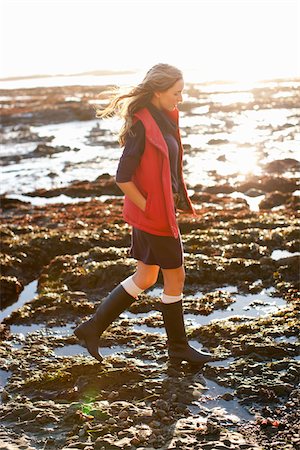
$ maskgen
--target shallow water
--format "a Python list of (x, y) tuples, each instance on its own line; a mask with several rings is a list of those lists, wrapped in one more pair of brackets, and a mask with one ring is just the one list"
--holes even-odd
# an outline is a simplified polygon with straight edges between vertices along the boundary
[[(243, 419), (248, 420), (253, 419), (253, 415), (246, 409), (246, 407), (240, 404), (237, 399), (227, 400), (222, 399), (221, 396), (228, 393), (234, 395), (234, 389), (232, 388), (223, 386), (212, 380), (201, 375), (200, 381), (205, 388), (197, 401), (193, 402), (192, 408), (192, 412), (197, 413), (204, 407), (210, 410), (217, 408), (223, 410), (222, 415), (224, 415), (224, 419), (234, 422), (238, 422)], [(235, 358), (231, 357), (224, 360), (210, 362), (206, 365), (221, 367), (229, 367), (231, 363), (235, 361)], [(201, 350), (202, 346), (198, 341), (191, 340), (189, 341), (192, 346), (198, 350)]]
[(0, 369), (0, 405), (2, 402), (2, 396), (1, 394), (6, 385), (6, 384), (8, 380), (12, 374), (10, 371), (7, 371)]
[(292, 343), (292, 344), (295, 343), (299, 342), (299, 336), (288, 336), (290, 337), (285, 336), (282, 336), (274, 338), (274, 341), (278, 343), (283, 343), (283, 342), (287, 344)]
[(224, 421), (228, 421), (236, 423), (242, 420), (253, 420), (254, 416), (249, 412), (247, 408), (239, 403), (237, 399), (233, 398), (230, 400), (224, 400), (221, 396), (228, 393), (234, 396), (234, 389), (220, 385), (214, 381), (203, 376), (202, 375), (199, 381), (205, 388), (199, 392), (199, 398), (190, 405), (188, 407), (193, 414), (197, 414), (204, 410), (214, 411), (218, 415), (224, 417)]
[(229, 194), (227, 194), (231, 197), (235, 199), (240, 198), (246, 200), (247, 204), (249, 205), (249, 209), (252, 211), (259, 211), (259, 206), (260, 202), (264, 199), (265, 196), (264, 195), (260, 195), (256, 197), (253, 197), (246, 195), (243, 193), (236, 191)]
[[(248, 319), (264, 316), (285, 306), (286, 302), (281, 297), (272, 297), (275, 288), (264, 289), (258, 294), (238, 294), (236, 286), (228, 285), (214, 290), (228, 291), (236, 301), (224, 310), (217, 310), (206, 316), (191, 314), (185, 314), (187, 326), (197, 326), (209, 323), (213, 320), (221, 320), (233, 316), (244, 317)], [(236, 423), (242, 420), (253, 420), (254, 416), (249, 412), (246, 406), (240, 404), (235, 397), (229, 400), (224, 400), (221, 396), (226, 393), (234, 394), (234, 389), (223, 386), (214, 381), (202, 376), (202, 383), (205, 389), (199, 393), (199, 398), (189, 406), (190, 411), (195, 414), (201, 413), (204, 409), (209, 410), (224, 419), (224, 423)], [(43, 336), (59, 336), (66, 337), (72, 335), (75, 323), (69, 323), (63, 326), (48, 327), (43, 324), (19, 325), (11, 325), (11, 331), (15, 336), (16, 341), (12, 341), (13, 348), (21, 347), (27, 333), (36, 333)], [(114, 345), (110, 347), (101, 347), (100, 351), (103, 356), (117, 356), (130, 362), (138, 367), (144, 367), (156, 370), (162, 367), (161, 362), (140, 357), (131, 357), (132, 348), (126, 345)], [(78, 344), (55, 347), (52, 355), (57, 357), (84, 356), (89, 357), (87, 350)], [(36, 292), (37, 280), (26, 286), (16, 305), (12, 305), (15, 309), (34, 297)], [(134, 323), (131, 328), (135, 331), (158, 334), (166, 336), (164, 327), (151, 327), (144, 324)], [(121, 315), (121, 319), (137, 320), (161, 315), (156, 311), (135, 314), (125, 310)], [(211, 361), (208, 365), (227, 368), (234, 362), (235, 358), (232, 357), (217, 361)], [(297, 336), (281, 336), (273, 339), (278, 342), (296, 343)], [(6, 383), (11, 373), (0, 370), (0, 392)], [(156, 287), (147, 291), (147, 295), (154, 297), (161, 297), (162, 288)], [(168, 376), (163, 372), (157, 375), (153, 373), (152, 381), (160, 382)], [(200, 298), (203, 294), (200, 290), (193, 295), (185, 295), (185, 303), (189, 299)], [(190, 340), (190, 345), (199, 350), (203, 348), (202, 344), (195, 340)], [(298, 361), (300, 357), (296, 356), (293, 360)], [(8, 308), (1, 313), (9, 312)]]
[(132, 328), (135, 332), (136, 331), (143, 333), (143, 332), (157, 334), (165, 334), (165, 332), (164, 328), (155, 327), (151, 327), (147, 325), (143, 324), (142, 325), (138, 324), (134, 324)]
[[(225, 309), (217, 309), (207, 316), (188, 313), (184, 314), (187, 326), (191, 325), (196, 326), (207, 324), (214, 320), (220, 320), (232, 317), (242, 317), (248, 319), (260, 317), (275, 312), (286, 305), (286, 301), (279, 297), (272, 297), (271, 295), (275, 288), (264, 289), (258, 294), (238, 294), (235, 286), (228, 285), (220, 288), (221, 290), (232, 294), (236, 301), (231, 304)], [(37, 331), (43, 335), (61, 335), (65, 336), (73, 334), (74, 323), (70, 323), (63, 326), (57, 326), (53, 327), (35, 323), (28, 325), (10, 325), (11, 332), (19, 334), (26, 335)], [(18, 309), (27, 302), (33, 299), (36, 293), (37, 285), (37, 279), (26, 286), (15, 303), (0, 312), (0, 316), (1, 320), (7, 317), (14, 311)], [(132, 327), (133, 331), (152, 333), (165, 334), (164, 328), (158, 327), (152, 327), (145, 324), (135, 323)], [(135, 314), (125, 310), (120, 316), (120, 319), (125, 318), (137, 320), (152, 316), (156, 316), (160, 314), (152, 311)], [(147, 294), (151, 297), (161, 297), (162, 290), (159, 286), (147, 291)], [(188, 299), (202, 298), (203, 292), (199, 291), (192, 295), (186, 295), (184, 301), (188, 307)]]
[(225, 310), (217, 310), (207, 316), (194, 315), (190, 314), (185, 315), (186, 319), (190, 320), (191, 324), (196, 326), (210, 323), (211, 321), (227, 319), (231, 317), (243, 317), (249, 319), (261, 317), (265, 316), (278, 310), (286, 305), (286, 303), (283, 299), (279, 297), (267, 298), (258, 294), (249, 294), (247, 295), (236, 295), (236, 302), (232, 304)]
[[(67, 345), (60, 347), (55, 348), (53, 353), (57, 356), (76, 356), (81, 355), (86, 356), (90, 356), (88, 352), (85, 348), (80, 345), (76, 344), (72, 345)], [(123, 355), (127, 352), (131, 350), (130, 347), (124, 345), (124, 346), (101, 347), (100, 352), (103, 356), (118, 355), (122, 356)]]
[(7, 381), (9, 378), (11, 374), (11, 372), (0, 369), (0, 391), (1, 393), (1, 388), (2, 388), (6, 385)]
[(31, 203), (33, 205), (38, 206), (42, 206), (50, 204), (60, 203), (67, 204), (72, 204), (82, 202), (88, 202), (92, 200), (98, 200), (104, 202), (108, 199), (120, 198), (116, 196), (110, 196), (106, 195), (91, 197), (70, 197), (64, 194), (58, 196), (52, 197), (46, 198), (48, 197), (32, 197), (20, 194), (13, 194), (9, 196), (11, 198)]
[(281, 258), (285, 258), (295, 256), (300, 256), (300, 252), (290, 252), (286, 250), (274, 250), (271, 255), (271, 258), (275, 260), (280, 260)]
[(9, 317), (12, 312), (17, 310), (22, 307), (25, 303), (33, 299), (36, 294), (37, 294), (37, 288), (38, 280), (35, 280), (25, 286), (23, 290), (20, 294), (17, 301), (16, 302), (0, 311), (0, 323), (4, 318)]
[(11, 333), (15, 334), (19, 334), (25, 336), (29, 333), (30, 333), (41, 330), (43, 326), (43, 324), (32, 324), (28, 325), (10, 325), (10, 327)]
[[(236, 302), (230, 304), (226, 309), (217, 309), (207, 316), (188, 313), (185, 314), (185, 319), (188, 325), (198, 326), (207, 324), (214, 320), (219, 320), (226, 319), (230, 317), (242, 317), (250, 319), (264, 316), (274, 312), (286, 306), (286, 301), (280, 297), (273, 297), (270, 295), (274, 292), (274, 288), (264, 289), (259, 294), (238, 294), (235, 286), (221, 286), (223, 287), (213, 290), (212, 292), (220, 290), (231, 293)], [(191, 299), (197, 298), (201, 299), (203, 294), (200, 290), (193, 295), (186, 295), (184, 298), (184, 303), (188, 308), (188, 300)], [(146, 293), (153, 297), (160, 297), (162, 292), (162, 288), (155, 288)], [(152, 327), (148, 327), (150, 331)], [(159, 333), (158, 329), (155, 330)]]
[[(242, 110), (238, 107), (234, 111), (234, 102), (239, 101), (246, 105), (253, 93), (249, 91), (239, 92), (240, 86), (230, 85), (220, 86), (221, 92), (216, 93), (217, 85), (200, 86), (202, 96), (198, 100), (185, 94), (185, 101), (199, 102), (199, 106), (195, 106), (189, 113), (180, 112), (180, 123), (183, 133), (182, 142), (193, 147), (185, 153), (185, 180), (192, 186), (201, 182), (205, 187), (216, 184), (215, 173), (222, 177), (222, 181), (243, 181), (248, 174), (258, 175), (262, 173), (262, 165), (275, 159), (297, 158), (300, 137), (299, 110), (295, 108), (267, 108), (263, 106), (257, 110)], [(36, 157), (20, 160), (1, 167), (2, 175), (2, 184), (1, 193), (22, 195), (39, 188), (48, 189), (67, 185), (75, 180), (92, 180), (104, 173), (115, 175), (119, 158), (122, 152), (118, 146), (110, 146), (109, 141), (117, 143), (117, 132), (121, 124), (117, 118), (103, 120), (75, 121), (66, 123), (32, 126), (31, 130), (42, 136), (55, 136), (48, 146), (64, 145), (69, 146), (70, 150), (50, 156)], [(26, 154), (35, 149), (37, 142), (1, 145), (0, 156), (9, 156)], [(91, 145), (87, 138), (90, 130), (98, 124), (106, 133), (97, 145)], [(252, 210), (258, 210), (259, 197), (249, 197), (235, 191), (231, 196), (245, 198)], [(210, 112), (208, 104), (233, 105), (232, 110), (226, 112), (222, 111)], [(280, 91), (280, 87), (284, 88), (286, 82), (277, 83), (277, 98), (286, 96), (286, 91)], [(270, 82), (243, 87), (247, 90), (256, 86), (269, 88)], [(10, 136), (10, 127), (4, 129)], [(300, 85), (295, 81), (290, 87)], [(208, 105), (202, 106), (204, 100)]]

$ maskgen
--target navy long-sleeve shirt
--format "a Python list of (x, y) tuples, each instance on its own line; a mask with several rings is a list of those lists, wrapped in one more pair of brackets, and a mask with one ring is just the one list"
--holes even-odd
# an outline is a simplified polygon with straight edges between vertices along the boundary
[[(116, 181), (121, 183), (131, 181), (133, 175), (140, 162), (145, 146), (145, 127), (139, 119), (131, 128), (133, 135), (128, 135), (126, 139), (126, 143), (118, 165), (116, 176)], [(151, 102), (147, 107), (149, 111), (158, 125), (166, 142), (168, 149), (170, 165), (172, 189), (175, 194), (179, 191), (178, 160), (179, 160), (179, 145), (176, 136), (177, 125), (161, 110), (157, 109)]]

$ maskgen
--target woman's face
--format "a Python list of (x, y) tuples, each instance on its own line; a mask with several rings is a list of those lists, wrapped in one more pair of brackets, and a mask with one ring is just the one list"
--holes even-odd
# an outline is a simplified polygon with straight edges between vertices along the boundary
[(165, 91), (161, 92), (155, 92), (151, 102), (160, 109), (164, 109), (170, 111), (174, 110), (177, 105), (182, 102), (182, 93), (184, 86), (184, 82), (181, 78), (171, 87)]

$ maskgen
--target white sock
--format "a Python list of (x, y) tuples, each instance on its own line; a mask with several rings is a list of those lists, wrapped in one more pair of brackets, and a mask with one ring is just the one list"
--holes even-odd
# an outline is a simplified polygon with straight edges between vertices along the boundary
[(144, 291), (144, 289), (140, 289), (135, 283), (133, 280), (133, 275), (129, 277), (121, 282), (121, 284), (128, 294), (135, 298), (137, 298), (140, 293)]
[(182, 300), (183, 295), (182, 293), (178, 296), (176, 296), (166, 295), (163, 291), (162, 296), (162, 302), (168, 304), (177, 302), (181, 300)]

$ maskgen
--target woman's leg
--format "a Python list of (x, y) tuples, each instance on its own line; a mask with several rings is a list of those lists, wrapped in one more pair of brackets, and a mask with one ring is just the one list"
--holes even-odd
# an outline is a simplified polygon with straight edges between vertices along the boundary
[(184, 267), (182, 266), (175, 269), (162, 269), (164, 280), (164, 290), (162, 296), (162, 301), (161, 305), (164, 322), (168, 338), (168, 351), (169, 357), (172, 362), (176, 362), (187, 361), (201, 366), (207, 362), (212, 360), (212, 356), (210, 353), (200, 352), (191, 347), (188, 342), (185, 329), (182, 302), (182, 295), (184, 284), (185, 274)]
[(137, 265), (137, 269), (135, 273), (132, 277), (132, 278), (134, 282), (140, 289), (144, 290), (152, 286), (156, 283), (158, 277), (159, 269), (160, 269), (158, 265), (149, 265), (145, 264), (141, 261), (138, 261)]
[(164, 294), (168, 296), (178, 296), (182, 295), (184, 285), (185, 277), (185, 272), (184, 267), (183, 265), (179, 267), (174, 269), (162, 269), (163, 276), (164, 280)]
[(141, 292), (151, 286), (156, 282), (159, 270), (159, 266), (149, 266), (139, 261), (137, 265), (137, 269), (134, 275), (129, 277), (123, 281), (111, 291), (109, 295), (102, 300), (95, 313), (91, 318), (78, 326), (73, 332), (81, 342), (82, 341), (90, 354), (101, 362), (102, 357), (99, 353), (99, 338), (103, 332), (117, 317), (133, 303)]

